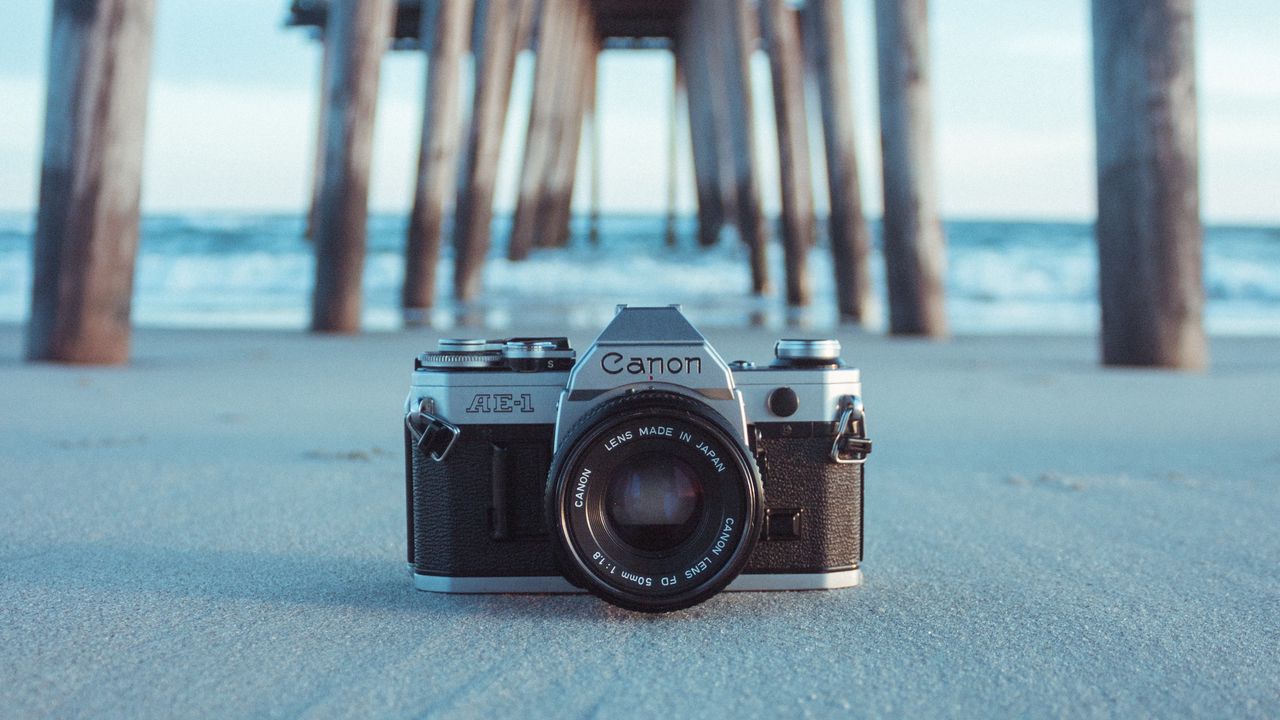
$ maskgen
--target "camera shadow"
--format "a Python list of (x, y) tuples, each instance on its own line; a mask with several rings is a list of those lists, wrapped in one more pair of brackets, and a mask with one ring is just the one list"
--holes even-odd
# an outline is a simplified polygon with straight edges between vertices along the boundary
[(5, 585), (40, 589), (59, 594), (150, 594), (162, 605), (165, 597), (246, 600), (280, 606), (347, 607), (417, 615), (458, 616), (483, 615), (508, 618), (635, 622), (666, 622), (681, 621), (750, 605), (741, 593), (728, 593), (705, 604), (681, 611), (657, 615), (626, 611), (587, 594), (499, 594), (469, 595), (423, 592), (414, 588), (403, 564), (380, 557), (322, 557), (215, 549), (136, 546), (113, 543), (67, 543), (10, 552), (2, 559), (6, 569)]

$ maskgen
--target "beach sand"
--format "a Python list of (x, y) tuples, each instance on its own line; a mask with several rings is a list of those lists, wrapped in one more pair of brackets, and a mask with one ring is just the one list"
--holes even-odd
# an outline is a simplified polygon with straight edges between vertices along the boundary
[[(413, 355), (434, 341), (426, 332), (323, 339), (285, 332), (139, 330), (131, 367), (110, 369), (23, 364), (20, 327), (0, 327), (0, 714), (7, 717), (520, 716), (737, 716), (744, 715), (1277, 717), (1280, 703), (1280, 339), (1215, 339), (1212, 371), (1203, 375), (1100, 369), (1093, 338), (960, 338), (946, 345), (844, 334), (845, 358), (862, 369), (874, 453), (867, 467), (865, 586), (839, 592), (724, 594), (692, 609), (665, 616), (633, 615), (586, 596), (445, 596), (412, 591), (405, 569), (401, 408)], [(726, 357), (767, 359), (776, 333), (761, 330), (707, 331)], [(593, 334), (576, 332), (580, 351)]]

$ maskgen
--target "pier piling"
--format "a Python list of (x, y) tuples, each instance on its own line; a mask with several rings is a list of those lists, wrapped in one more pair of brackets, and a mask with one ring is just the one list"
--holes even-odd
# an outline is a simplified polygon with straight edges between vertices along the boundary
[(814, 207), (805, 104), (803, 55), (799, 40), (798, 24), (795, 12), (784, 0), (763, 0), (760, 9), (771, 72), (778, 146), (782, 213), (782, 240), (785, 258), (787, 304), (793, 306), (806, 306), (810, 301), (807, 267), (807, 255), (813, 243), (814, 221)]
[(1098, 215), (1096, 228), (1099, 256), (1102, 355), (1104, 364), (1155, 366), (1182, 369), (1202, 369), (1209, 360), (1203, 324), (1202, 229), (1199, 206), (1193, 0), (1095, 0), (1092, 4)]
[(542, 219), (543, 224), (536, 239), (546, 246), (562, 247), (568, 244), (573, 197), (583, 133), (584, 121), (589, 109), (593, 105), (596, 88), (597, 57), (600, 48), (589, 0), (569, 0), (569, 14), (573, 20), (567, 64), (563, 69), (566, 94), (559, 116), (558, 131), (552, 147), (554, 161), (551, 172), (548, 197), (550, 209)]
[(769, 291), (769, 274), (767, 262), (767, 233), (761, 204), (759, 171), (755, 143), (754, 96), (751, 83), (750, 58), (759, 36), (759, 25), (756, 17), (749, 7), (741, 3), (717, 4), (725, 32), (725, 50), (727, 57), (723, 78), (723, 82), (731, 107), (735, 108), (733, 120), (728, 126), (733, 161), (732, 165), (735, 205), (734, 219), (741, 240), (747, 247), (753, 294), (761, 295)]
[(39, 204), (34, 243), (34, 282), (26, 351), (27, 359), (117, 365), (129, 360), (131, 300), (139, 229), (139, 205), (145, 120), (154, 19), (154, 0), (57, 0), (53, 3)]
[(837, 305), (841, 321), (863, 323), (868, 320), (873, 299), (869, 265), (871, 250), (871, 235), (862, 207), (860, 182), (856, 155), (854, 117), (844, 27), (843, 0), (807, 0), (802, 11), (805, 31), (806, 47), (815, 78), (821, 111), (830, 207), (827, 226), (835, 284)]
[(462, 58), (468, 49), (474, 9), (472, 0), (425, 0), (421, 36), (430, 38), (421, 140), (416, 183), (406, 242), (406, 266), (402, 297), (407, 320), (415, 320), (422, 310), (432, 307), (435, 295), (436, 266), (439, 260), (447, 194), (454, 189), (462, 120), (460, 116), (461, 102), (460, 73)]
[(721, 80), (713, 75), (709, 48), (701, 39), (715, 32), (714, 4), (701, 2), (690, 3), (681, 18), (679, 32), (675, 40), (676, 56), (686, 83), (690, 133), (697, 204), (698, 227), (697, 236), (699, 245), (706, 247), (717, 243), (725, 218), (722, 193), (721, 162), (716, 136), (715, 114), (712, 102), (712, 84)]
[(945, 240), (939, 219), (935, 190), (927, 21), (927, 0), (875, 0), (884, 201), (883, 239), (889, 306), (889, 331), (894, 334), (917, 335), (940, 338), (948, 334), (945, 306)]
[(535, 245), (541, 244), (537, 237), (541, 227), (539, 217), (547, 211), (553, 161), (552, 148), (565, 95), (563, 86), (572, 78), (566, 58), (572, 31), (572, 17), (564, 11), (570, 0), (542, 0), (537, 22), (536, 53), (533, 88), (517, 202), (508, 248), (508, 259), (523, 260)]
[(360, 322), (370, 166), (381, 59), (387, 48), (392, 26), (394, 3), (389, 0), (333, 0), (326, 30), (330, 48), (327, 73), (324, 178), (315, 237), (317, 263), (311, 329), (315, 332), (353, 333), (359, 330)]
[(523, 46), (533, 16), (534, 0), (480, 0), (476, 8), (477, 37), (473, 105), (466, 149), (463, 160), (455, 213), (454, 238), (455, 255), (454, 278), (454, 294), (459, 301), (474, 300), (480, 293), (483, 264), (490, 245), (494, 195), (498, 164), (517, 54)]
[(320, 82), (319, 87), (315, 146), (314, 151), (311, 197), (304, 233), (305, 238), (310, 239), (314, 238), (315, 228), (317, 223), (325, 172), (325, 153), (327, 118), (327, 89), (329, 85), (329, 43), (324, 36), (324, 30), (320, 29)]
[(595, 105), (596, 60), (600, 53), (600, 38), (596, 36), (594, 15), (591, 11), (590, 0), (571, 0), (573, 5), (573, 19), (572, 64), (567, 72), (578, 81), (571, 83), (571, 93), (564, 105), (562, 132), (556, 144), (556, 166), (553, 171), (549, 197), (552, 202), (545, 227), (539, 236), (550, 246), (562, 247), (568, 245), (573, 206), (573, 190), (577, 177), (577, 160), (582, 148), (582, 128), (586, 121), (586, 116)]
[[(590, 95), (590, 105), (588, 109), (590, 166), (589, 173), (590, 178), (589, 197), (589, 220), (588, 241), (593, 246), (598, 246), (600, 241), (601, 199), (602, 167), (601, 147), (602, 143), (601, 120), (598, 110), (598, 67), (593, 70), (593, 83)], [(597, 61), (593, 59), (593, 65)]]
[(701, 35), (698, 40), (705, 48), (711, 80), (708, 86), (709, 100), (718, 167), (716, 172), (724, 225), (736, 224), (737, 202), (735, 145), (733, 141), (734, 125), (741, 121), (744, 114), (741, 107), (737, 106), (728, 86), (729, 74), (735, 70), (732, 56), (735, 3), (700, 3), (700, 10), (709, 16), (710, 26), (716, 29)]
[(666, 217), (664, 238), (666, 247), (675, 247), (677, 243), (677, 220), (678, 172), (679, 112), (684, 93), (684, 82), (679, 64), (673, 57), (672, 66), (672, 82), (667, 121), (667, 159), (666, 173), (667, 177), (666, 196)]

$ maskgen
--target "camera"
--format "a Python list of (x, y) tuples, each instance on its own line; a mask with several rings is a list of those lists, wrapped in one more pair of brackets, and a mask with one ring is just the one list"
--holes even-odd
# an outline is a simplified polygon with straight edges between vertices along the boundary
[(863, 470), (869, 452), (859, 370), (843, 363), (838, 340), (779, 339), (771, 363), (726, 362), (676, 307), (623, 307), (580, 359), (564, 337), (447, 340), (417, 357), (405, 409), (408, 560), (417, 589), (450, 593), (548, 593), (588, 591), (616, 605), (638, 611), (665, 612), (694, 605), (723, 590), (801, 590), (849, 587), (861, 583)]

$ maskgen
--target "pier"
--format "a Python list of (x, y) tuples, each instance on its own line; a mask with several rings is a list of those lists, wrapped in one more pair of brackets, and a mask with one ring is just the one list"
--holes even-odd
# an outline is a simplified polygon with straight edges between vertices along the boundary
[[(745, 246), (753, 293), (765, 295), (776, 286), (788, 307), (803, 308), (813, 298), (807, 260), (817, 234), (812, 158), (824, 154), (830, 207), (827, 230), (840, 318), (865, 323), (872, 303), (868, 262), (872, 242), (860, 200), (862, 177), (852, 137), (854, 122), (842, 0), (294, 0), (287, 8), (287, 25), (312, 34), (322, 46), (321, 99), (309, 225), (317, 260), (310, 328), (319, 333), (359, 332), (371, 150), (381, 61), (387, 51), (417, 52), (426, 60), (422, 129), (416, 179), (408, 231), (402, 302), (407, 323), (425, 320), (437, 294), (436, 271), (445, 242), (453, 246), (452, 296), (464, 306), (482, 296), (503, 134), (508, 124), (516, 58), (531, 53), (535, 66), (513, 226), (505, 251), (513, 262), (568, 243), (579, 152), (591, 152), (591, 241), (598, 241), (597, 65), (601, 52), (670, 51), (674, 60), (671, 100), (667, 245), (673, 243), (678, 110), (687, 117), (697, 202), (697, 243), (710, 247), (729, 235)], [(1093, 18), (1103, 362), (1193, 369), (1205, 366), (1193, 38), (1194, 18), (1191, 0), (1093, 0)], [(33, 359), (118, 364), (127, 360), (154, 0), (54, 1), (33, 299), (26, 354)], [(875, 14), (884, 200), (883, 241), (890, 334), (946, 338), (946, 244), (936, 200), (927, 0), (875, 0)], [(767, 178), (757, 157), (756, 98), (749, 62), (760, 53), (767, 57), (780, 171)], [(780, 223), (765, 217), (759, 197), (767, 183), (780, 190)], [(769, 278), (768, 250), (781, 246), (785, 277)], [(463, 98), (463, 69), (470, 67), (472, 95)]]

